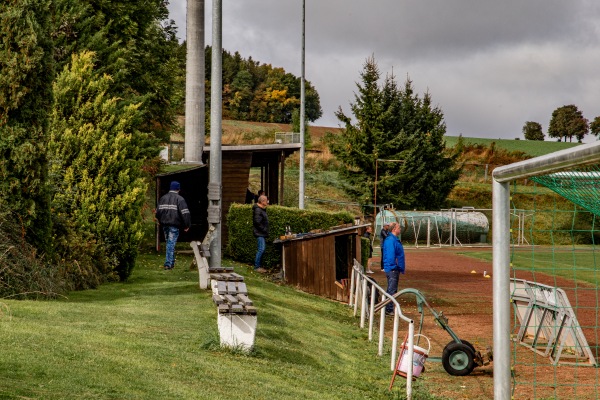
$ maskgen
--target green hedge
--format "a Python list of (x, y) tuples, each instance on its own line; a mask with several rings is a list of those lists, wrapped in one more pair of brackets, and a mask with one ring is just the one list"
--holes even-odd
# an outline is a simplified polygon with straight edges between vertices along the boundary
[[(317, 211), (301, 210), (300, 209), (273, 205), (266, 208), (269, 222), (269, 235), (266, 249), (263, 259), (263, 265), (267, 268), (274, 268), (281, 264), (281, 245), (272, 244), (274, 240), (285, 234), (285, 227), (289, 225), (293, 233), (305, 233), (315, 229), (326, 229), (335, 226), (354, 222), (354, 216), (348, 212), (341, 212), (333, 213)], [(228, 255), (237, 261), (253, 264), (257, 247), (256, 240), (253, 234), (252, 211), (252, 206), (233, 203), (230, 208), (227, 218), (228, 226), (228, 244), (227, 249)]]
[(370, 250), (370, 239), (363, 237), (361, 237), (361, 263), (365, 269), (365, 270), (369, 268), (368, 263), (369, 256)]

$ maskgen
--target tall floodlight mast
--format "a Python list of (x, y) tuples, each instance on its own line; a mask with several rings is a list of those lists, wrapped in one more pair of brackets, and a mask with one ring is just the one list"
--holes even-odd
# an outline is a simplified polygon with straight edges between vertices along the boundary
[(202, 156), (205, 137), (205, 85), (204, 20), (204, 6), (205, 0), (187, 0), (186, 24), (187, 28), (186, 39), (186, 85), (185, 108), (185, 150), (184, 157), (187, 162), (202, 162)]
[(300, 150), (299, 173), (299, 208), (304, 210), (305, 184), (304, 174), (305, 154), (305, 0), (302, 0), (302, 20), (301, 61), (301, 94), (300, 117), (300, 142), (301, 146)]
[(208, 194), (209, 205), (208, 210), (208, 220), (209, 224), (213, 224), (215, 228), (215, 235), (210, 245), (210, 252), (209, 267), (219, 267), (221, 264), (221, 228), (222, 230), (221, 217), (222, 182), (222, 156), (221, 152), (222, 130), (222, 0), (213, 0), (212, 17), (213, 15), (212, 30), (211, 78), (211, 108), (210, 141), (209, 183)]

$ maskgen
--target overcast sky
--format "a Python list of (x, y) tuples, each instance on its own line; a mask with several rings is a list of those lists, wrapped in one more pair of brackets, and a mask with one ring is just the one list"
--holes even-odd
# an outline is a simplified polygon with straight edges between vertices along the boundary
[[(306, 79), (312, 83), (320, 95), (323, 115), (314, 125), (339, 126), (334, 113), (340, 105), (348, 116), (364, 61), (373, 54), (383, 75), (393, 72), (401, 86), (409, 76), (419, 95), (428, 90), (434, 102), (444, 113), (448, 135), (458, 136), (513, 139), (522, 136), (522, 127), (526, 121), (540, 122), (546, 135), (552, 111), (563, 105), (575, 104), (590, 122), (600, 114), (600, 0), (306, 0)], [(271, 64), (299, 76), (301, 71), (301, 0), (223, 0), (223, 48), (232, 53), (237, 51), (244, 57)], [(169, 0), (170, 18), (176, 22), (180, 38), (185, 39), (186, 0)], [(206, 44), (211, 45), (212, 1), (206, 0)]]

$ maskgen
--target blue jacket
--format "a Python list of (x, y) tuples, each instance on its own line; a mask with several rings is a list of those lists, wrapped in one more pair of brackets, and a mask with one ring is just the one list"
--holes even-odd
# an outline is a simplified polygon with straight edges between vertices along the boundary
[(382, 257), (382, 262), (383, 268), (385, 272), (389, 272), (393, 270), (399, 270), (403, 275), (405, 270), (405, 259), (404, 250), (402, 245), (398, 238), (393, 234), (389, 234), (384, 243)]

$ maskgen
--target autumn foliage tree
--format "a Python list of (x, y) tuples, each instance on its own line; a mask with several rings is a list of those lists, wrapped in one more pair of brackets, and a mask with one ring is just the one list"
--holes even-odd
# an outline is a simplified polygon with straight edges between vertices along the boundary
[[(255, 61), (250, 57), (246, 60), (236, 51), (233, 55), (224, 49), (223, 54), (223, 118), (230, 119), (264, 122), (285, 123), (292, 123), (292, 115), (294, 110), (300, 107), (300, 78), (295, 76), (281, 68)], [(307, 121), (314, 121), (322, 116), (322, 110), (318, 93), (309, 81), (305, 81), (305, 116)], [(210, 114), (210, 105), (211, 47), (207, 46), (205, 57), (206, 66), (207, 114)]]
[(558, 138), (558, 141), (562, 141), (562, 138), (566, 143), (567, 137), (571, 142), (574, 136), (579, 143), (589, 132), (589, 124), (587, 119), (583, 117), (582, 112), (574, 105), (565, 105), (553, 111), (548, 130), (548, 136), (554, 138)]

